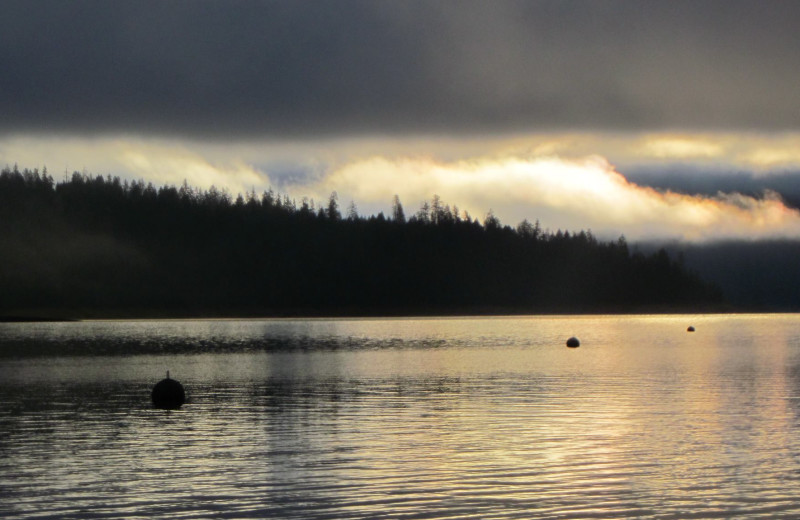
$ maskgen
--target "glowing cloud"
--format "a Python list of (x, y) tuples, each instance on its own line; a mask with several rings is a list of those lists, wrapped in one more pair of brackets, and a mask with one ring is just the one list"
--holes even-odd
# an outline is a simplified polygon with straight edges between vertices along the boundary
[(18, 163), (20, 167), (37, 168), (47, 167), (50, 174), (60, 180), (61, 175), (84, 170), (93, 175), (104, 175), (109, 174), (131, 180), (141, 179), (159, 186), (166, 184), (179, 185), (185, 180), (195, 187), (207, 189), (213, 186), (230, 191), (233, 195), (246, 192), (254, 188), (259, 191), (269, 186), (270, 182), (269, 176), (236, 156), (215, 153), (217, 148), (206, 145), (169, 141), (156, 142), (140, 139), (119, 137), (106, 139), (50, 138), (17, 137), (0, 141), (0, 161), (9, 164)]
[[(456, 203), (473, 215), (482, 217), (490, 207), (505, 223), (513, 225), (525, 218), (540, 218), (543, 225), (555, 229), (591, 229), (602, 237), (623, 234), (633, 239), (656, 238), (681, 238), (691, 240), (727, 238), (761, 238), (783, 236), (800, 237), (800, 212), (787, 208), (775, 194), (769, 193), (758, 199), (738, 194), (721, 194), (711, 198), (659, 191), (630, 183), (602, 157), (592, 156), (579, 160), (567, 160), (555, 157), (541, 158), (508, 157), (479, 159), (446, 163), (426, 158), (391, 159), (375, 157), (347, 164), (335, 170), (317, 185), (305, 187), (320, 198), (333, 191), (357, 201), (359, 205), (385, 205), (396, 192), (405, 204), (418, 204), (437, 193), (446, 202)], [(406, 207), (406, 214), (412, 213), (416, 208)]]
[(266, 175), (257, 171), (252, 167), (238, 161), (225, 164), (214, 164), (203, 157), (186, 150), (164, 149), (154, 149), (144, 150), (137, 147), (124, 149), (117, 158), (127, 171), (142, 178), (157, 178), (161, 183), (179, 185), (186, 179), (192, 185), (207, 189), (212, 186), (228, 189), (234, 195), (270, 184)]
[[(314, 142), (276, 141), (232, 143), (152, 140), (127, 136), (89, 139), (23, 136), (0, 138), (0, 165), (17, 163), (22, 167), (46, 167), (60, 181), (62, 173), (85, 170), (91, 174), (118, 175), (126, 179), (141, 179), (159, 185), (188, 183), (206, 189), (213, 185), (234, 195), (255, 189), (258, 194), (270, 187), (297, 199), (307, 196), (324, 203), (332, 191), (337, 191), (343, 210), (352, 199), (363, 216), (388, 211), (394, 194), (399, 195), (409, 216), (435, 194), (482, 220), (490, 209), (506, 224), (515, 225), (524, 219), (539, 219), (544, 228), (573, 230), (588, 229), (605, 238), (682, 238), (686, 239), (800, 237), (800, 216), (771, 192), (757, 198), (730, 193), (707, 197), (661, 191), (631, 183), (621, 173), (640, 165), (683, 164), (704, 166), (703, 174), (745, 171), (769, 173), (775, 164), (783, 168), (800, 167), (800, 134), (760, 135), (746, 134), (664, 134), (632, 135), (547, 134), (488, 139), (413, 138), (408, 140), (358, 139)], [(619, 170), (604, 157), (611, 157)]]
[(635, 145), (625, 145), (631, 142), (630, 138), (604, 140), (600, 147), (629, 164), (657, 164), (666, 161), (693, 164), (703, 164), (732, 169), (745, 169), (761, 174), (800, 168), (800, 134), (787, 132), (767, 135), (753, 133), (687, 134), (655, 134), (632, 140)]
[(762, 146), (741, 154), (740, 159), (745, 162), (759, 168), (768, 169), (797, 168), (800, 164), (800, 150), (796, 147), (786, 147)]
[(698, 138), (682, 137), (657, 137), (646, 140), (645, 149), (653, 156), (659, 158), (679, 159), (694, 158), (716, 157), (720, 156), (724, 153), (725, 149), (720, 143)]

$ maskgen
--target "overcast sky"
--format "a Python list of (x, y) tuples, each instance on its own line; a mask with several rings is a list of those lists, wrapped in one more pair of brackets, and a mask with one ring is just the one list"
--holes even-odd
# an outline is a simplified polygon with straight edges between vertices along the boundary
[[(800, 236), (800, 216), (784, 207), (773, 224), (760, 213), (766, 205), (783, 204), (767, 187), (791, 199), (800, 167), (800, 1), (758, 1), (395, 1), (71, 1), (3, 0), (0, 9), (0, 162), (143, 178), (155, 182), (226, 186), (233, 191), (273, 185), (299, 196), (327, 197), (325, 191), (335, 189), (365, 212), (387, 208), (395, 192), (413, 209), (434, 192), (480, 216), (491, 207), (507, 224), (539, 217), (549, 227), (590, 228), (611, 234), (707, 237), (722, 234)], [(600, 182), (620, 175), (627, 189), (614, 195), (664, 205), (663, 213), (632, 212), (609, 219), (602, 202), (609, 193), (588, 194), (557, 166), (588, 168)], [(647, 184), (691, 196), (699, 208), (712, 204), (724, 216), (687, 229), (686, 208)], [(554, 195), (532, 189), (550, 178), (562, 178), (551, 190), (598, 208), (587, 212), (555, 201)], [(734, 190), (751, 197), (731, 202)]]

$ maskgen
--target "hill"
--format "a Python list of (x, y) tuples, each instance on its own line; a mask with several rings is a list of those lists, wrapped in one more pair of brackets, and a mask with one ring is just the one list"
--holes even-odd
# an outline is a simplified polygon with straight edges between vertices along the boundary
[(0, 171), (0, 315), (91, 317), (483, 314), (487, 313), (610, 312), (653, 310), (691, 310), (721, 304), (720, 292), (671, 259), (663, 248), (648, 255), (630, 251), (624, 239), (601, 243), (589, 232), (547, 232), (526, 221), (511, 229), (489, 213), (482, 224), (445, 204), (436, 196), (408, 219), (397, 196), (390, 215), (359, 216), (353, 204), (343, 216), (335, 192), (321, 207), (306, 199), (299, 203), (271, 191), (233, 196), (214, 188), (204, 191), (188, 186), (161, 186), (77, 173), (57, 184), (47, 172), (14, 168)]

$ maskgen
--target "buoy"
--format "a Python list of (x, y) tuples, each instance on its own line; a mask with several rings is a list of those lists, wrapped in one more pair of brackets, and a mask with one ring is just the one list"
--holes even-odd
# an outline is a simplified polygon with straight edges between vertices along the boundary
[(572, 336), (568, 339), (566, 343), (566, 346), (572, 348), (576, 348), (580, 346), (580, 342), (577, 337)]
[(179, 409), (185, 401), (185, 392), (183, 387), (180, 382), (170, 378), (169, 371), (167, 371), (166, 378), (158, 382), (154, 387), (152, 391), (152, 399), (154, 407), (161, 409)]
[(688, 332), (694, 332), (695, 330), (696, 329), (692, 326), (689, 326), (687, 329)]

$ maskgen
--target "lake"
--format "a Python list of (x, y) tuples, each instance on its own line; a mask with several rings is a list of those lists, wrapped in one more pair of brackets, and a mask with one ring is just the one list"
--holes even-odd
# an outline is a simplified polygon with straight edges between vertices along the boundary
[[(0, 324), (0, 518), (284, 518), (288, 519), (701, 518), (798, 518), (800, 504), (800, 315), (638, 315), (630, 316), (549, 316), (423, 319), (320, 319), (141, 321)], [(149, 391), (168, 371), (185, 386), (188, 402), (178, 411), (153, 409)], [(574, 335), (581, 339), (580, 348), (566, 348), (565, 340)]]

